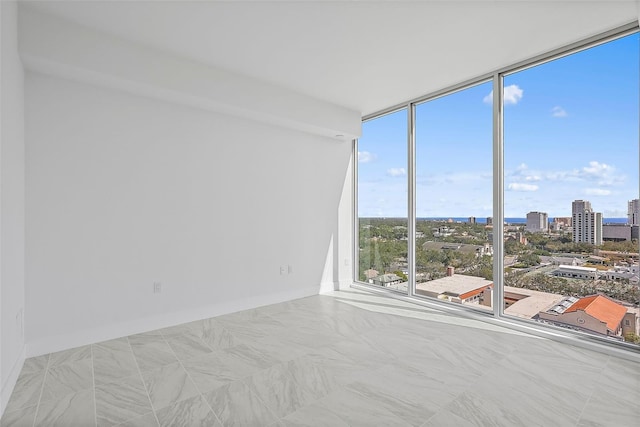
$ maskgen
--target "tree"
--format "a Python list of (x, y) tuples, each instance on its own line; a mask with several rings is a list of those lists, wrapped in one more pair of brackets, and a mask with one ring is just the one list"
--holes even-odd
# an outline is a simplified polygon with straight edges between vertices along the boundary
[(510, 240), (512, 239), (508, 240), (504, 243), (504, 249), (506, 254), (509, 255), (516, 255), (521, 252), (524, 248), (524, 246), (517, 241), (515, 240)]
[(530, 245), (536, 248), (540, 249), (544, 249), (546, 245), (549, 241), (549, 237), (542, 233), (527, 233), (527, 240), (529, 244)]
[(396, 274), (399, 277), (406, 281), (408, 280), (407, 274), (406, 276), (402, 271), (397, 270), (392, 273)]
[(493, 280), (493, 261), (492, 256), (484, 255), (475, 262), (472, 267), (468, 269), (466, 273), (474, 276), (486, 278), (484, 279), (488, 280)]
[(536, 254), (532, 253), (528, 253), (526, 254), (522, 254), (518, 256), (518, 262), (528, 267), (531, 266), (535, 266), (540, 264), (540, 257)]
[(623, 241), (619, 242), (607, 241), (602, 244), (602, 249), (609, 251), (626, 252), (638, 252), (638, 243), (637, 239), (632, 241)]
[(624, 334), (624, 339), (627, 343), (628, 342), (636, 344), (640, 344), (640, 336), (632, 332), (627, 332), (629, 333)]

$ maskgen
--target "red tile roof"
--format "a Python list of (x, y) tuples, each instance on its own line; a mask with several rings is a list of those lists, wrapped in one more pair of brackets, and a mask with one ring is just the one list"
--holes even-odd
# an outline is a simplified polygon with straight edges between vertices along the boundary
[(489, 287), (493, 288), (493, 283), (491, 283), (490, 286), (483, 285), (482, 287), (473, 290), (459, 295), (460, 300), (464, 300), (474, 296), (480, 294), (486, 289)]
[(594, 295), (582, 298), (569, 307), (565, 312), (566, 313), (582, 310), (593, 317), (607, 324), (607, 328), (613, 332), (617, 330), (627, 311), (625, 307), (602, 295)]

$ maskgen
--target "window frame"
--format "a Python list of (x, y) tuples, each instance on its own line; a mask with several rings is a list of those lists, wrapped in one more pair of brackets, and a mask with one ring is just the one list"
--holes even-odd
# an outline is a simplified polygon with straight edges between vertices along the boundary
[[(536, 335), (570, 341), (577, 345), (586, 346), (590, 348), (597, 347), (609, 353), (622, 349), (622, 356), (630, 350), (637, 352), (640, 350), (637, 345), (615, 341), (583, 332), (570, 330), (553, 325), (538, 323), (505, 315), (502, 302), (504, 298), (504, 227), (495, 227), (493, 231), (493, 313), (453, 304), (416, 294), (416, 265), (415, 260), (416, 238), (416, 107), (420, 104), (455, 93), (476, 85), (492, 81), (493, 85), (492, 125), (493, 129), (493, 224), (504, 224), (504, 125), (503, 98), (504, 78), (509, 75), (595, 47), (630, 35), (640, 33), (640, 24), (636, 21), (611, 30), (498, 69), (492, 72), (401, 103), (363, 117), (362, 123), (405, 109), (407, 113), (407, 159), (408, 257), (408, 290), (406, 295), (378, 287), (359, 281), (358, 161), (358, 139), (353, 139), (353, 214), (352, 218), (353, 242), (353, 287), (358, 287), (387, 295), (394, 298), (406, 299), (421, 305), (437, 308), (465, 315), (470, 315), (503, 325), (525, 330)], [(640, 170), (640, 157), (637, 164)]]

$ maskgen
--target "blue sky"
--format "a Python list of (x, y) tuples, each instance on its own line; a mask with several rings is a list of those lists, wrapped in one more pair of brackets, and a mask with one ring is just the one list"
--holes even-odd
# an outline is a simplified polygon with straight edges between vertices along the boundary
[[(609, 43), (505, 77), (505, 113), (504, 122), (505, 156), (505, 217), (524, 217), (528, 211), (546, 211), (550, 217), (570, 216), (573, 199), (590, 200), (595, 210), (607, 217), (626, 217), (628, 200), (638, 198), (640, 41), (637, 33)], [(416, 112), (417, 217), (492, 216), (492, 131), (491, 82), (487, 83), (419, 105)], [(407, 119), (405, 110), (363, 123), (363, 135), (359, 140), (359, 215), (365, 217), (406, 217)]]

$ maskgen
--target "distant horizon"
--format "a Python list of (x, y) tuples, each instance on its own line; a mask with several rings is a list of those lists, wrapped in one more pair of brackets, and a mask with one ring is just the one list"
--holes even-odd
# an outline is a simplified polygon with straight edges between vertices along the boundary
[[(450, 219), (457, 223), (467, 223), (471, 216), (456, 217), (452, 216), (444, 216), (442, 217), (416, 217), (416, 220), (439, 221), (447, 221)], [(626, 224), (628, 221), (628, 217), (603, 217), (603, 224)], [(364, 217), (360, 216), (359, 219), (379, 219), (400, 220), (407, 219), (407, 217), (387, 216), (388, 217), (380, 216), (366, 216)], [(526, 223), (526, 217), (505, 217), (504, 220), (508, 223)], [(486, 217), (473, 217), (476, 219), (476, 223), (486, 224)], [(569, 218), (572, 216), (558, 216), (556, 217), (549, 217), (548, 222), (552, 224), (554, 218)]]

